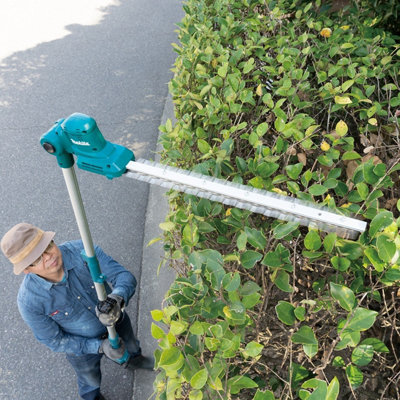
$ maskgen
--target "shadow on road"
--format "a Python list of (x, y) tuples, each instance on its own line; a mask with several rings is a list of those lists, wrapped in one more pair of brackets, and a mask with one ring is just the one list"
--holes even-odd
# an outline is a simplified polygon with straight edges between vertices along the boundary
[[(56, 239), (58, 243), (80, 237), (78, 232), (61, 173), (54, 158), (45, 153), (39, 145), (39, 136), (49, 129), (54, 121), (78, 111), (88, 114), (95, 118), (102, 133), (108, 139), (133, 149), (137, 157), (153, 158), (161, 115), (167, 94), (167, 83), (170, 79), (174, 55), (170, 43), (175, 41), (174, 25), (181, 17), (181, 5), (179, 1), (125, 0), (118, 6), (110, 6), (102, 22), (93, 26), (69, 25), (71, 34), (62, 39), (41, 44), (30, 50), (16, 53), (3, 61), (0, 67), (0, 144), (0, 236), (16, 223), (26, 221), (57, 232)], [(56, 399), (70, 400), (78, 398), (73, 371), (62, 354), (55, 354), (37, 342), (20, 317), (16, 304), (17, 291), (22, 278), (13, 275), (11, 267), (1, 253), (0, 281), (3, 306), (0, 315), (0, 399), (21, 400), (35, 398), (45, 400)], [(123, 178), (111, 181), (86, 172), (78, 171), (78, 177), (94, 241), (139, 277), (142, 254), (144, 220), (148, 189), (148, 185)], [(130, 400), (132, 396), (132, 374), (107, 361), (103, 363), (104, 392), (110, 400)], [(134, 322), (136, 318), (136, 295), (128, 309)]]

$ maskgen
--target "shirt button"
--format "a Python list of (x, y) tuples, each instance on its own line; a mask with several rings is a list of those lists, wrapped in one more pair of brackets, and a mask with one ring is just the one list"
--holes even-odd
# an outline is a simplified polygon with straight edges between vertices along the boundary
[(68, 312), (65, 312), (66, 317), (68, 314)]
[(77, 298), (79, 301), (81, 297), (79, 296), (77, 296)]
[(91, 307), (89, 305), (88, 309), (91, 310)]
[(92, 286), (90, 287), (93, 289), (96, 287)]

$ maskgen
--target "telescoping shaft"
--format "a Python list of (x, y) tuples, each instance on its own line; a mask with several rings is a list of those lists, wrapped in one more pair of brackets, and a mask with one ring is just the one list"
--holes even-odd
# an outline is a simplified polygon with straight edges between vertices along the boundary
[[(102, 274), (94, 249), (93, 243), (84, 207), (75, 172), (74, 166), (67, 168), (62, 168), (63, 174), (73, 209), (80, 234), (84, 247), (84, 251), (82, 254), (83, 259), (88, 265), (99, 301), (103, 301), (107, 299), (107, 294), (104, 283), (105, 282), (105, 278)], [(119, 337), (114, 325), (110, 326), (107, 326), (108, 335), (108, 339), (113, 348), (120, 348)], [(129, 359), (129, 354), (126, 349), (122, 358), (114, 361), (120, 364), (125, 364)]]

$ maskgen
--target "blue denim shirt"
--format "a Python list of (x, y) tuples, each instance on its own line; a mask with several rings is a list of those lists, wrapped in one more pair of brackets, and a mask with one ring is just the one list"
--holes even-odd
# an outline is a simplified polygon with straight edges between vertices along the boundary
[[(98, 300), (93, 282), (88, 267), (84, 264), (81, 254), (83, 247), (81, 240), (68, 242), (58, 246), (62, 255), (65, 278), (62, 282), (52, 283), (31, 272), (26, 275), (20, 287), (17, 300), (19, 310), (23, 319), (32, 330), (37, 340), (56, 352), (71, 353), (77, 355), (97, 353), (102, 340), (99, 338), (108, 331), (96, 317), (95, 308)], [(117, 262), (103, 252), (101, 248), (96, 247), (95, 252), (103, 274), (112, 286), (112, 291), (109, 285), (105, 284), (107, 293), (114, 293), (124, 298), (126, 305), (133, 295), (137, 284), (135, 277)]]

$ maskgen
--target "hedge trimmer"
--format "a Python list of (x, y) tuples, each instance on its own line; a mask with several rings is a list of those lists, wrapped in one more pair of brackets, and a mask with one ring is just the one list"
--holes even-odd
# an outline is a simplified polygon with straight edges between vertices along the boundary
[[(92, 240), (74, 168), (74, 154), (79, 168), (105, 176), (110, 179), (122, 176), (133, 178), (228, 205), (285, 221), (289, 221), (324, 231), (335, 232), (340, 237), (355, 239), (366, 230), (366, 222), (340, 214), (338, 210), (334, 211), (318, 204), (239, 184), (141, 159), (136, 160), (132, 151), (125, 147), (106, 141), (98, 128), (94, 119), (84, 114), (75, 113), (67, 118), (56, 121), (52, 128), (40, 138), (40, 143), (47, 152), (56, 156), (58, 164), (62, 169), (84, 247), (83, 256), (89, 267), (99, 300), (104, 301), (107, 296), (104, 285), (105, 278), (102, 274), (95, 254)], [(108, 328), (110, 342), (113, 347), (118, 348), (118, 336), (113, 326)], [(126, 362), (126, 359), (121, 359), (121, 364)]]

